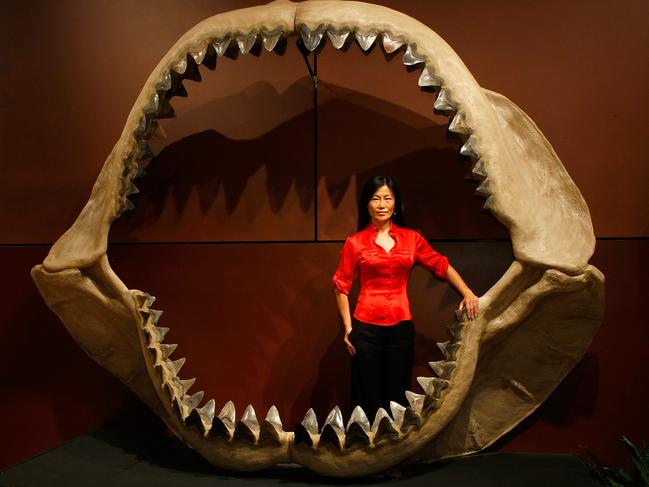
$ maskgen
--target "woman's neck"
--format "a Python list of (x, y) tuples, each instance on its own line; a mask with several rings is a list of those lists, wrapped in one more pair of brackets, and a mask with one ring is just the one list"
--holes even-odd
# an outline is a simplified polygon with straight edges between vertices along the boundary
[(382, 233), (387, 231), (390, 229), (391, 221), (392, 220), (388, 220), (383, 222), (378, 222), (372, 219), (371, 223), (378, 231)]

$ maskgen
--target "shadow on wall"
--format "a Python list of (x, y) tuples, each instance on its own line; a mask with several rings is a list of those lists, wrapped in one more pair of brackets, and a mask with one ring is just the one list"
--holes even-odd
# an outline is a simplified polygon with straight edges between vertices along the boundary
[[(135, 198), (136, 210), (116, 222), (111, 232), (111, 240), (198, 241), (241, 240), (312, 240), (314, 235), (313, 224), (314, 178), (313, 171), (313, 113), (307, 104), (297, 113), (255, 138), (236, 139), (210, 129), (187, 135), (163, 148), (146, 169), (147, 177), (137, 182), (142, 194)], [(440, 125), (437, 118), (428, 119), (382, 100), (334, 86), (320, 89), (328, 94), (319, 108), (318, 175), (318, 199), (319, 238), (340, 240), (355, 231), (356, 199), (365, 180), (373, 175), (388, 174), (397, 180), (402, 191), (409, 225), (420, 230), (429, 238), (507, 238), (507, 232), (494, 218), (481, 210), (482, 200), (474, 196), (476, 182), (468, 182), (469, 165), (458, 153), (459, 141), (448, 135), (446, 125)], [(248, 105), (255, 105), (258, 96), (260, 107), (280, 105), (283, 98), (293, 105), (303, 104), (311, 89), (308, 80), (301, 80), (280, 95), (263, 82), (249, 89)], [(194, 124), (184, 121), (183, 131), (220, 124), (209, 121), (241, 101), (240, 93), (200, 107), (190, 114)], [(275, 103), (266, 101), (272, 92), (280, 100)]]

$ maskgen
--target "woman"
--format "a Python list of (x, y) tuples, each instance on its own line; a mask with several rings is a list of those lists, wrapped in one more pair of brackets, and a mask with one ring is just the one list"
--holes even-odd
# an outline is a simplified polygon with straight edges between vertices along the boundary
[[(386, 176), (377, 176), (367, 182), (360, 196), (358, 208), (358, 232), (347, 238), (342, 250), (338, 267), (333, 277), (337, 306), (345, 328), (344, 342), (352, 358), (352, 404), (361, 406), (371, 420), (380, 406), (389, 411), (390, 400), (404, 404), (404, 393), (411, 385), (414, 348), (414, 328), (407, 295), (407, 284), (412, 265), (419, 264), (431, 271), (439, 278), (448, 280), (464, 297), (458, 308), (465, 309), (469, 318), (476, 318), (478, 311), (478, 299), (448, 262), (447, 258), (433, 250), (424, 238), (414, 230), (406, 229), (399, 192), (393, 180)], [(353, 319), (350, 313), (348, 296), (355, 270), (359, 275), (360, 291)]]

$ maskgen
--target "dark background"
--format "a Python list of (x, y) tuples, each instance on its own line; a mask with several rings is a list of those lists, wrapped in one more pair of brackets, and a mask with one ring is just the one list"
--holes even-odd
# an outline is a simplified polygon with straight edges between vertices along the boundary
[[(313, 185), (312, 92), (305, 65), (291, 37), (284, 55), (264, 52), (221, 61), (215, 72), (203, 71), (203, 83), (185, 82), (190, 96), (174, 103), (178, 117), (165, 123), (169, 139), (156, 143), (157, 154), (141, 183), (135, 211), (115, 222), (110, 234), (109, 261), (126, 285), (158, 296), (156, 306), (165, 310), (161, 324), (172, 328), (166, 341), (180, 344), (175, 356), (188, 356), (182, 377), (199, 377), (195, 387), (220, 406), (232, 398), (239, 413), (251, 402), (261, 418), (274, 403), (288, 430), (313, 405), (321, 422), (335, 403), (348, 409), (348, 363), (330, 284), (342, 240), (355, 229), (355, 202), (360, 185), (369, 176), (387, 172), (401, 184), (409, 225), (421, 231), (436, 249), (448, 256), (478, 295), (486, 292), (513, 260), (507, 230), (481, 209), (482, 201), (473, 195), (476, 184), (465, 179), (469, 166), (457, 156), (457, 142), (446, 136), (447, 119), (432, 114), (433, 95), (417, 88), (418, 70), (411, 71), (377, 47), (366, 55), (354, 44), (344, 54), (327, 45), (319, 55), (319, 173), (317, 189)], [(0, 8), (0, 179), (0, 265), (0, 334), (4, 363), (0, 373), (0, 430), (3, 434), (0, 467), (8, 466), (104, 424), (155, 429), (163, 426), (123, 385), (86, 357), (39, 295), (28, 274), (78, 215), (142, 85), (159, 59), (183, 32), (212, 14), (256, 4), (248, 1), (51, 1), (3, 2)], [(527, 112), (547, 136), (588, 203), (598, 241), (592, 263), (606, 275), (606, 316), (586, 356), (543, 406), (493, 448), (509, 451), (576, 452), (584, 444), (612, 463), (626, 457), (616, 438), (624, 434), (637, 442), (649, 439), (647, 368), (649, 337), (644, 276), (649, 266), (648, 64), (649, 6), (646, 1), (433, 2), (377, 1), (418, 19), (439, 33), (456, 51), (483, 87), (502, 93)], [(441, 339), (461, 297), (421, 269), (414, 270), (409, 289), (417, 330), (417, 375), (425, 373), (434, 341)], [(318, 191), (318, 242), (314, 241), (314, 191)]]

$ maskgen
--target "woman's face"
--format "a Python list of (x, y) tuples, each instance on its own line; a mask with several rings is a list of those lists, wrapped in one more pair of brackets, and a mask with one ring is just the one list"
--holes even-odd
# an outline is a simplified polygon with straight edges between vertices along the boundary
[(394, 212), (394, 208), (395, 204), (394, 200), (394, 196), (391, 190), (388, 186), (384, 185), (377, 190), (369, 201), (368, 207), (368, 211), (373, 224), (379, 224), (384, 223), (389, 220)]

